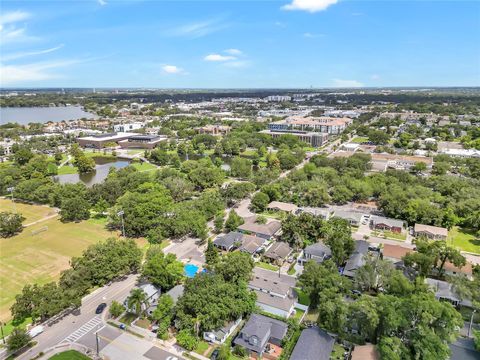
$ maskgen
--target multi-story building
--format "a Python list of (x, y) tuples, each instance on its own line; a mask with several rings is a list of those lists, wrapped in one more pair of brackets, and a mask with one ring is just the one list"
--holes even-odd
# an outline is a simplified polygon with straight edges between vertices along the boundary
[(353, 120), (348, 118), (317, 117), (312, 117), (292, 116), (282, 120), (268, 124), (269, 130), (276, 131), (295, 131), (318, 132), (333, 134), (339, 134), (344, 131), (347, 126), (351, 124)]
[(118, 124), (113, 126), (114, 132), (127, 132), (140, 129), (144, 127), (145, 125), (144, 123), (138, 122), (133, 122), (135, 123)]

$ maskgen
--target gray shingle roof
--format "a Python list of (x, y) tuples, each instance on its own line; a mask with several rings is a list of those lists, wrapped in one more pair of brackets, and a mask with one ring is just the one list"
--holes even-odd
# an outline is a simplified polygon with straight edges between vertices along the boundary
[(225, 235), (217, 237), (213, 242), (214, 245), (227, 249), (229, 249), (235, 245), (237, 243), (241, 243), (244, 234), (243, 234), (239, 232), (233, 231)]
[(276, 242), (265, 252), (264, 256), (275, 260), (280, 259), (284, 259), (290, 254), (292, 250), (288, 244), (284, 242)]
[(332, 352), (335, 341), (335, 339), (326, 332), (317, 327), (313, 327), (303, 330), (291, 355), (289, 360), (329, 360)]
[(252, 314), (247, 322), (235, 339), (234, 344), (242, 346), (249, 350), (259, 353), (263, 353), (266, 345), (271, 338), (281, 341), (285, 336), (288, 329), (288, 325), (282, 321), (274, 319), (258, 314)]
[(357, 240), (355, 246), (355, 250), (347, 261), (344, 269), (343, 274), (347, 276), (354, 276), (354, 271), (365, 264), (365, 260), (364, 257), (368, 254), (369, 242), (362, 240)]
[(331, 256), (331, 249), (323, 243), (319, 242), (308, 246), (304, 249), (304, 253), (307, 254), (314, 256), (319, 257)]

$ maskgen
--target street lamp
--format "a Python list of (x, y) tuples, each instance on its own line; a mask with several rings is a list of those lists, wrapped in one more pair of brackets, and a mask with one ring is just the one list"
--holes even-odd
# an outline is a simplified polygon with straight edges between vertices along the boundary
[(470, 337), (472, 327), (473, 323), (474, 314), (476, 313), (476, 309), (475, 308), (472, 312), (472, 313), (469, 326), (468, 333), (468, 337)]
[(121, 210), (117, 212), (117, 215), (121, 217), (122, 225), (122, 234), (125, 239), (125, 235), (124, 220), (124, 212), (125, 211)]

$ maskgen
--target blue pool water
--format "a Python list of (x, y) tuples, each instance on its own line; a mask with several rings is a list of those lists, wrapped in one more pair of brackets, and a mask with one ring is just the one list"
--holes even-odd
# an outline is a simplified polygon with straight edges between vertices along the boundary
[(184, 269), (185, 275), (190, 278), (193, 278), (196, 274), (198, 271), (199, 267), (193, 264), (189, 263), (187, 264), (185, 264)]

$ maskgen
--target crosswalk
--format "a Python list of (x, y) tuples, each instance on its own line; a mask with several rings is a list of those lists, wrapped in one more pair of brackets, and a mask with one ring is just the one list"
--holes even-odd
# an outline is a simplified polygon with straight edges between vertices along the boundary
[(103, 322), (102, 321), (101, 316), (96, 316), (68, 336), (63, 340), (62, 339), (61, 343), (74, 343), (86, 334), (95, 329), (96, 331), (96, 328), (100, 328), (100, 326)]

